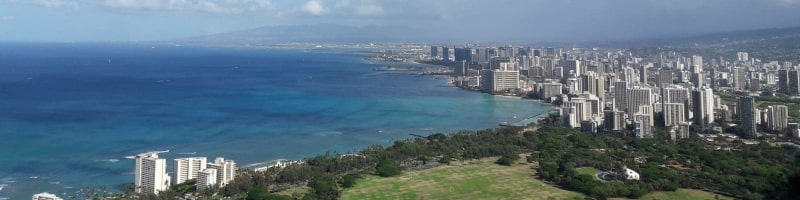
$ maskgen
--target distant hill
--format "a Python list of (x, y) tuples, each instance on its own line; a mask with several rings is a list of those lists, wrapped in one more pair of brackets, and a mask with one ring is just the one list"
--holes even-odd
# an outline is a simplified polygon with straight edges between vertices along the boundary
[(800, 35), (800, 27), (788, 27), (784, 28), (775, 28), (763, 29), (749, 30), (733, 31), (702, 34), (690, 36), (676, 37), (665, 37), (649, 39), (624, 41), (619, 42), (620, 45), (633, 46), (678, 46), (700, 44), (713, 44), (726, 43), (759, 39), (774, 38), (789, 36), (795, 36)]
[(325, 24), (323, 25), (300, 25), (266, 26), (253, 29), (196, 37), (178, 40), (184, 42), (211, 44), (244, 45), (265, 45), (281, 43), (358, 43), (381, 42), (410, 42), (414, 40), (403, 34), (411, 31), (407, 28), (370, 25), (361, 27), (340, 25)]
[(786, 28), (777, 28), (727, 32), (707, 34), (687, 37), (647, 40), (623, 42), (618, 44), (630, 48), (630, 51), (638, 55), (646, 55), (659, 52), (663, 50), (668, 50), (700, 55), (707, 57), (716, 58), (720, 56), (728, 58), (732, 58), (736, 52), (748, 52), (751, 57), (761, 59), (765, 61), (788, 61), (796, 63), (800, 63), (800, 27), (790, 27)]

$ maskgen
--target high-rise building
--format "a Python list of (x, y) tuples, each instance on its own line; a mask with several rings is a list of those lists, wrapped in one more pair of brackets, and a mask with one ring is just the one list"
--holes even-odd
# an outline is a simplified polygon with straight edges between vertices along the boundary
[(207, 161), (206, 157), (195, 157), (191, 158), (184, 158), (174, 159), (174, 163), (173, 167), (174, 167), (175, 184), (179, 184), (183, 183), (188, 180), (193, 179), (197, 179), (199, 172), (206, 168)]
[(617, 81), (615, 82), (614, 83), (614, 109), (617, 110), (622, 111), (626, 111), (628, 107), (627, 104), (627, 99), (628, 83), (624, 81)]
[(703, 57), (698, 55), (694, 55), (693, 57), (692, 55), (692, 67), (693, 65), (692, 72), (695, 73), (702, 73), (704, 67), (703, 62)]
[(794, 96), (800, 94), (800, 71), (796, 70), (792, 70), (788, 72), (788, 80), (787, 82), (788, 94)]
[(467, 74), (468, 66), (467, 61), (461, 60), (462, 61), (457, 61), (453, 62), (454, 68), (453, 75), (456, 76), (466, 76)]
[(647, 65), (641, 65), (641, 67), (639, 69), (639, 82), (646, 85), (648, 84), (647, 78), (648, 79), (647, 69)]
[(684, 105), (684, 120), (688, 120), (690, 117), (690, 93), (688, 89), (677, 86), (669, 86), (671, 87), (662, 88), (661, 93), (662, 91), (661, 97), (662, 105), (666, 105), (668, 103), (679, 103)]
[(171, 183), (171, 178), (166, 172), (166, 159), (158, 159), (158, 152), (148, 152), (136, 156), (135, 179), (135, 192), (145, 194), (156, 194), (162, 191), (168, 190)]
[(471, 48), (455, 48), (454, 51), (454, 60), (455, 62), (466, 61), (467, 63), (471, 63), (472, 61), (472, 56), (473, 52)]
[(737, 52), (737, 60), (741, 62), (745, 62), (749, 60), (749, 54), (746, 52)]
[(438, 56), (439, 55), (438, 48), (437, 46), (431, 46), (430, 49), (430, 57), (434, 58)]
[(53, 194), (47, 193), (39, 193), (32, 196), (32, 200), (64, 200)]
[(588, 120), (592, 117), (591, 116), (590, 106), (586, 100), (587, 99), (579, 98), (573, 98), (568, 101), (563, 103), (562, 107), (573, 107), (575, 110), (574, 114), (576, 115), (576, 119), (578, 123)]
[(645, 87), (634, 87), (628, 89), (626, 93), (627, 93), (626, 104), (628, 108), (625, 110), (629, 113), (636, 113), (640, 111), (640, 106), (650, 106), (654, 103), (652, 100), (652, 89)]
[(691, 82), (696, 88), (700, 88), (704, 86), (705, 82), (704, 84), (705, 77), (703, 73), (692, 73), (691, 76)]
[(442, 59), (446, 61), (449, 61), (450, 59), (450, 49), (447, 47), (442, 47)]
[(499, 69), (495, 69), (491, 74), (493, 83), (493, 91), (503, 91), (520, 88), (519, 81), (519, 71), (515, 66), (516, 63), (505, 62), (503, 63), (499, 63), (500, 66)]
[(767, 123), (768, 127), (772, 130), (778, 131), (782, 131), (787, 128), (788, 118), (788, 107), (784, 105), (774, 105), (768, 107), (767, 112)]
[(748, 97), (740, 97), (738, 101), (737, 110), (739, 116), (741, 129), (743, 131), (741, 137), (753, 139), (758, 137), (756, 126), (757, 122), (756, 115), (757, 117), (757, 111), (754, 99), (755, 98), (747, 96)]
[(614, 131), (620, 131), (624, 129), (625, 129), (624, 112), (620, 111), (610, 110), (605, 110), (604, 113), (604, 128), (605, 130)]
[(671, 70), (661, 69), (663, 70), (659, 70), (658, 75), (656, 82), (657, 86), (660, 87), (665, 87), (665, 86), (673, 83), (673, 73)]
[(703, 130), (710, 130), (710, 125), (714, 119), (714, 102), (713, 91), (709, 88), (700, 88), (692, 91), (692, 105), (694, 109), (692, 109), (694, 116), (693, 120), (696, 126), (700, 127)]
[(494, 86), (494, 71), (490, 69), (485, 69), (480, 71), (480, 91), (489, 93), (493, 92)]
[(664, 126), (669, 127), (669, 126), (678, 125), (681, 123), (686, 121), (684, 104), (680, 103), (666, 103), (663, 105), (664, 125)]
[(217, 175), (218, 170), (209, 168), (205, 168), (207, 169), (204, 169), (198, 173), (197, 181), (195, 185), (199, 191), (205, 189), (215, 186), (217, 183), (218, 173)]
[(634, 114), (634, 123), (635, 133), (637, 138), (654, 138), (654, 135), (653, 135), (651, 122), (652, 116), (642, 113), (636, 113), (638, 114)]
[(734, 68), (733, 71), (733, 78), (734, 82), (733, 85), (733, 89), (741, 91), (745, 90), (746, 84), (750, 80), (746, 79), (746, 72), (744, 68)]
[(569, 105), (565, 103), (566, 104), (562, 104), (562, 106), (559, 111), (560, 111), (561, 124), (567, 127), (574, 128), (580, 127), (580, 120), (578, 120), (578, 117), (576, 113), (577, 111), (577, 107), (571, 104), (569, 104)]
[(777, 71), (778, 90), (777, 88), (778, 93), (789, 94), (790, 94), (789, 87), (789, 74), (790, 70), (788, 69), (781, 69)]
[(208, 163), (206, 168), (216, 170), (217, 175), (216, 182), (221, 186), (227, 185), (231, 181), (235, 178), (236, 163), (232, 160), (226, 160), (221, 157), (216, 158), (214, 163)]
[(540, 98), (544, 99), (548, 99), (555, 96), (562, 94), (562, 84), (558, 83), (543, 83), (542, 85), (541, 83), (541, 88), (539, 91)]
[(585, 74), (581, 75), (581, 79), (582, 91), (586, 91), (600, 98), (600, 100), (605, 100), (605, 93), (606, 89), (605, 84), (605, 77), (594, 72), (586, 72)]
[(582, 66), (581, 65), (581, 61), (577, 60), (562, 60), (564, 72), (564, 76), (566, 76), (569, 74), (570, 77), (576, 77), (580, 76), (583, 72)]

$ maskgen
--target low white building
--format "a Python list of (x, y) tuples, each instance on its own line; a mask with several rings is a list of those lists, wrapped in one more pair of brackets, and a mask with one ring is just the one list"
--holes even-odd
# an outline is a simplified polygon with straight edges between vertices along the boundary
[(636, 172), (626, 167), (623, 167), (623, 172), (624, 170), (626, 180), (640, 180), (640, 175)]
[(60, 198), (53, 194), (48, 193), (44, 192), (46, 193), (41, 193), (33, 195), (32, 200), (62, 200), (64, 199)]

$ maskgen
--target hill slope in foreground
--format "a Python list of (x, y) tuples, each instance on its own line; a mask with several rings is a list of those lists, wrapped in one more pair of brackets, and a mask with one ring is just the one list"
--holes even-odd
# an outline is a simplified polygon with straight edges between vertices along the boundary
[[(369, 176), (358, 181), (355, 187), (343, 190), (342, 199), (346, 200), (355, 199), (583, 199), (584, 195), (579, 193), (561, 189), (545, 183), (535, 178), (536, 171), (530, 168), (537, 166), (533, 163), (525, 163), (524, 159), (519, 163), (512, 166), (503, 166), (493, 163), (497, 157), (465, 162), (455, 162), (448, 165), (421, 171), (408, 171), (397, 177), (386, 178), (375, 176)], [(714, 194), (696, 190), (681, 189), (675, 192), (657, 192), (649, 194), (641, 199), (716, 199)]]
[(421, 171), (408, 171), (397, 177), (385, 178), (374, 176), (370, 176), (360, 180), (355, 187), (344, 190), (342, 196), (343, 200), (356, 199), (582, 199), (582, 194), (560, 189), (544, 183), (534, 177), (535, 173), (530, 164), (517, 164), (509, 167), (498, 165), (492, 162), (498, 158), (487, 158), (478, 161), (454, 162), (449, 165)]

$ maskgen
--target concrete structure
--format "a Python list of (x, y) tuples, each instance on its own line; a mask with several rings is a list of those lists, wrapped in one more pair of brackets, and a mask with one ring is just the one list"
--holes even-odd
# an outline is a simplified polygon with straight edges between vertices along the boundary
[(643, 113), (636, 113), (638, 114), (634, 114), (634, 125), (635, 133), (637, 138), (654, 138), (652, 127), (651, 122), (652, 124), (652, 115), (648, 115)]
[(625, 129), (624, 112), (620, 111), (606, 110), (604, 112), (604, 129), (610, 131), (620, 131)]
[(693, 68), (692, 69), (692, 73), (702, 73), (704, 67), (703, 62), (703, 57), (698, 55), (694, 55), (693, 57), (692, 55), (692, 64)]
[(735, 90), (742, 91), (746, 89), (747, 82), (749, 81), (746, 77), (746, 70), (743, 68), (734, 68), (733, 71), (733, 81), (734, 79), (733, 88)]
[(605, 90), (606, 92), (605, 76), (598, 74), (594, 72), (587, 72), (581, 76), (581, 91), (584, 91), (599, 97), (600, 100), (605, 100)]
[(652, 89), (645, 87), (635, 87), (633, 88), (629, 88), (626, 92), (626, 103), (627, 107), (625, 111), (628, 113), (635, 113), (639, 112), (640, 106), (652, 106), (653, 103), (652, 98)]
[(47, 193), (39, 193), (32, 196), (32, 200), (64, 200), (53, 194)]
[(198, 190), (201, 190), (213, 187), (218, 184), (217, 183), (218, 173), (217, 175), (218, 170), (214, 169), (207, 168), (199, 172), (198, 175), (197, 181), (195, 185)]
[(680, 103), (665, 103), (663, 106), (663, 110), (662, 112), (664, 116), (664, 126), (668, 127), (671, 126), (678, 125), (681, 123), (686, 121), (684, 104)]
[(562, 84), (558, 83), (543, 83), (540, 88), (539, 93), (541, 99), (548, 99), (552, 97), (558, 96), (562, 94)]
[(741, 129), (742, 130), (741, 137), (746, 138), (752, 139), (758, 137), (757, 128), (756, 130), (757, 118), (756, 120), (757, 112), (756, 105), (753, 97), (740, 97), (738, 100), (738, 107), (737, 111), (739, 116)]
[(493, 74), (493, 91), (505, 91), (513, 89), (519, 89), (519, 71), (502, 71), (496, 70)]
[(692, 91), (692, 102), (693, 110), (692, 108), (694, 125), (698, 127), (702, 130), (710, 130), (710, 125), (714, 119), (714, 102), (713, 91), (709, 88), (700, 88)]
[(174, 184), (179, 184), (183, 183), (188, 180), (197, 178), (200, 171), (204, 170), (206, 168), (207, 160), (205, 157), (194, 157), (192, 158), (184, 158), (174, 159), (174, 172), (175, 180)]
[(136, 156), (135, 177), (135, 192), (145, 194), (156, 194), (162, 191), (168, 190), (171, 183), (171, 178), (166, 172), (166, 159), (158, 159), (158, 152), (148, 152)]
[(233, 160), (226, 160), (221, 157), (216, 158), (214, 163), (208, 163), (206, 168), (216, 170), (217, 175), (216, 182), (221, 186), (227, 185), (229, 182), (235, 178), (236, 164)]
[(788, 107), (784, 105), (774, 105), (767, 108), (767, 127), (771, 130), (778, 131), (782, 131), (787, 128), (788, 120)]
[(453, 76), (466, 76), (467, 74), (468, 67), (468, 63), (469, 62), (461, 60), (463, 61), (457, 61), (453, 62), (454, 67)]
[(656, 85), (659, 87), (664, 87), (673, 83), (673, 73), (671, 70), (661, 69), (663, 70), (659, 70), (656, 82)]

